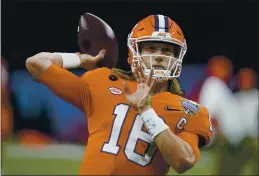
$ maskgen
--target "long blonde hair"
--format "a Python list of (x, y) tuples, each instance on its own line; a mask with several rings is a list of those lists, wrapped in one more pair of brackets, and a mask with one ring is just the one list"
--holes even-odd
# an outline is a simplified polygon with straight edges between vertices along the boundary
[[(180, 85), (180, 84), (176, 78), (172, 78), (174, 79), (169, 80), (169, 85), (170, 85), (168, 89), (168, 91), (172, 93), (173, 94), (180, 95), (178, 96), (183, 96), (184, 94), (184, 93), (181, 88)], [(120, 77), (124, 79), (125, 79), (129, 80), (134, 81), (136, 80), (134, 76), (131, 71), (127, 71), (116, 68), (114, 68), (111, 70), (115, 73)]]

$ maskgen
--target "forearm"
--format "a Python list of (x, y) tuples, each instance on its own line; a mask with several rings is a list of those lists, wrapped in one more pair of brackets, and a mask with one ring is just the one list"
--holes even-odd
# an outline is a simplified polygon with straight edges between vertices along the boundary
[(60, 55), (51, 53), (39, 53), (31, 57), (27, 58), (26, 63), (26, 67), (29, 72), (34, 78), (38, 79), (41, 73), (47, 70), (50, 66), (50, 65), (54, 63), (55, 64), (61, 67), (62, 67), (63, 63), (62, 58)]
[(164, 120), (160, 119), (153, 109), (149, 108), (144, 108), (143, 110), (139, 111), (141, 115), (142, 120), (145, 122), (145, 125), (155, 142), (167, 163), (178, 173), (182, 173), (189, 169), (193, 167), (195, 163), (195, 156), (192, 149), (189, 144), (182, 139), (175, 135), (163, 121)]
[(26, 67), (33, 77), (38, 78), (42, 72), (43, 72), (48, 69), (51, 64), (54, 64), (63, 68), (67, 69), (76, 68), (80, 67), (81, 63), (81, 59), (79, 55), (72, 53), (43, 53), (45, 52), (34, 55), (26, 60)]
[(181, 173), (182, 173), (188, 170), (194, 166), (195, 160), (195, 156), (192, 149), (189, 144), (180, 138), (176, 135), (169, 129), (168, 129), (158, 134), (154, 139), (154, 140), (159, 150), (162, 154), (164, 158), (167, 162), (176, 172)]

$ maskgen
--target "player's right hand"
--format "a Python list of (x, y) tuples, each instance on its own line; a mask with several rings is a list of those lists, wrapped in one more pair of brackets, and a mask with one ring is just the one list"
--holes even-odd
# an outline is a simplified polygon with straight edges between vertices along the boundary
[(151, 97), (153, 93), (153, 89), (155, 86), (156, 79), (153, 78), (153, 72), (154, 70), (152, 68), (149, 74), (148, 78), (146, 77), (143, 69), (140, 65), (138, 61), (137, 64), (133, 63), (133, 72), (138, 84), (137, 87), (136, 91), (134, 93), (130, 93), (129, 90), (129, 88), (126, 81), (123, 82), (124, 91), (126, 95), (126, 98), (130, 106), (134, 107), (137, 111), (141, 114), (147, 110), (147, 109), (151, 108), (150, 103), (151, 105)]
[(106, 50), (102, 49), (104, 50), (102, 50), (97, 54), (99, 55), (94, 56), (87, 54), (76, 53), (80, 58), (81, 62), (80, 67), (88, 70), (93, 70), (97, 68), (98, 68), (97, 63), (104, 58), (105, 54), (106, 54)]

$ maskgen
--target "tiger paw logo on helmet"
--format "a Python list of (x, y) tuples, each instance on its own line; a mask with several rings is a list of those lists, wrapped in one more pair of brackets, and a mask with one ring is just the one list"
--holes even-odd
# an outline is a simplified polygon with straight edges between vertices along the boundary
[(166, 37), (170, 37), (170, 33), (166, 32), (160, 32), (154, 31), (156, 32), (153, 32), (152, 36), (157, 36)]

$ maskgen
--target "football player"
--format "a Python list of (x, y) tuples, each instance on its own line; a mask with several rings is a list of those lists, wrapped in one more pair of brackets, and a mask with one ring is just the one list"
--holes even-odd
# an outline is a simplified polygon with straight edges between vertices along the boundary
[(200, 154), (199, 148), (209, 143), (212, 134), (208, 111), (204, 107), (181, 97), (182, 93), (176, 78), (180, 76), (182, 61), (187, 49), (183, 33), (179, 26), (167, 16), (159, 15), (150, 15), (136, 24), (128, 38), (129, 57), (128, 62), (132, 68), (130, 72), (117, 69), (99, 68), (87, 72), (80, 78), (65, 69), (78, 68), (93, 68), (105, 55), (106, 50), (101, 50), (97, 57), (85, 54), (77, 55), (73, 53), (40, 53), (26, 59), (26, 67), (33, 77), (46, 86), (58, 96), (82, 110), (87, 117), (89, 129), (89, 137), (79, 174), (86, 175), (119, 175), (123, 174), (132, 175), (164, 175), (168, 173), (170, 166), (178, 173), (182, 173), (190, 169), (198, 162)]

